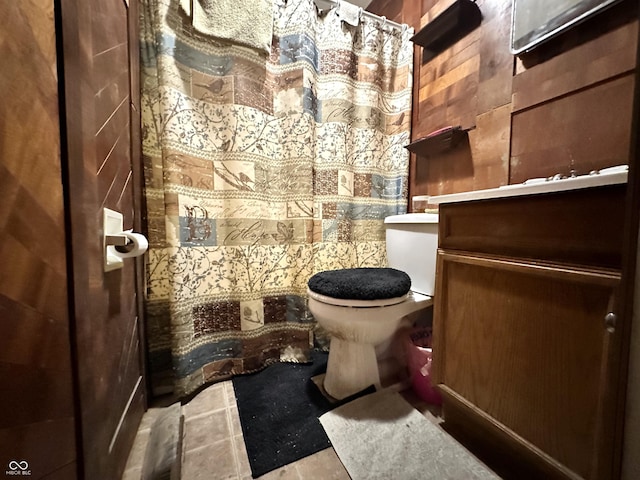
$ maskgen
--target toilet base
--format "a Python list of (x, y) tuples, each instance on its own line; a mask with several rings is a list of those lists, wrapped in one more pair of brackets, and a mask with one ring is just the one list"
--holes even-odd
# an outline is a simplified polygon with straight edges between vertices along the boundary
[(375, 349), (373, 345), (346, 341), (333, 337), (331, 341), (324, 386), (325, 391), (334, 398), (340, 400), (355, 394), (372, 385), (380, 389), (380, 379)]

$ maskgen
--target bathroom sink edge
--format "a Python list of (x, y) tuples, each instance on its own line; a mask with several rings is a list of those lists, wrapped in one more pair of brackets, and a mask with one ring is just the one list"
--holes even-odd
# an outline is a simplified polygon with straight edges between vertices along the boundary
[(551, 193), (627, 183), (628, 171), (597, 175), (586, 175), (541, 183), (521, 184), (510, 185), (494, 188), (449, 194), (419, 197), (413, 197), (413, 200), (426, 200), (430, 204), (437, 204), (514, 197), (518, 196)]

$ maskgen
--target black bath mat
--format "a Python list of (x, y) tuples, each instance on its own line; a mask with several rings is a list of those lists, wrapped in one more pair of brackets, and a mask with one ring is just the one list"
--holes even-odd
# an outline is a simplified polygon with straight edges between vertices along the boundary
[(234, 377), (233, 382), (244, 439), (252, 472), (254, 478), (287, 464), (331, 446), (329, 440), (317, 418), (334, 407), (325, 399), (310, 379), (314, 376), (326, 372), (327, 353), (313, 352), (313, 364), (276, 363), (257, 373)]
[[(353, 398), (346, 399), (338, 403), (332, 403), (324, 397), (310, 379), (326, 371), (327, 354), (322, 352), (312, 352), (313, 364), (276, 363), (257, 373), (234, 377), (233, 382), (244, 439), (252, 472), (254, 478), (331, 446), (318, 417)], [(369, 389), (361, 393), (369, 393), (373, 390)]]

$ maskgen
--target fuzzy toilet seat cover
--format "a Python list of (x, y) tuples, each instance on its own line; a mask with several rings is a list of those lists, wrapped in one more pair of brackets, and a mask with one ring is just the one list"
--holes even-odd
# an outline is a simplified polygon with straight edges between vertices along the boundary
[(410, 291), (411, 281), (409, 275), (402, 271), (391, 268), (354, 268), (350, 269), (331, 270), (320, 272), (312, 276), (308, 282), (308, 286), (311, 291), (328, 297), (353, 300), (375, 300), (399, 297), (406, 295)]

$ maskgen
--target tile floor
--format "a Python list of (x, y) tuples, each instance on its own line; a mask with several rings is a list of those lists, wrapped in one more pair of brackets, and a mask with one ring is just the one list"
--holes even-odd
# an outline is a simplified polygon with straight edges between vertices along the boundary
[[(212, 385), (202, 391), (186, 404), (182, 406), (182, 414), (184, 418), (181, 480), (248, 480), (252, 479), (238, 412), (233, 384), (230, 380)], [(350, 476), (340, 461), (333, 448), (329, 448), (263, 475), (259, 480), (306, 480), (310, 479), (327, 480), (350, 480)], [(123, 475), (122, 480), (140, 480), (143, 461), (153, 422), (162, 408), (150, 408), (143, 417)], [(430, 421), (440, 425), (443, 421), (440, 408), (426, 403), (415, 395), (411, 389), (399, 391), (407, 401)], [(521, 478), (520, 469), (513, 471), (499, 459), (486, 457), (500, 478), (517, 479)], [(400, 383), (389, 387), (397, 391), (406, 386)]]
[[(184, 418), (183, 441), (182, 480), (251, 480), (251, 472), (243, 439), (232, 381), (225, 381), (211, 386), (201, 392), (181, 408)], [(328, 480), (349, 480), (349, 476), (332, 447), (263, 475), (259, 480), (306, 480), (313, 478)], [(149, 438), (151, 426), (160, 408), (150, 408), (143, 416), (122, 480), (140, 480), (146, 445)]]

